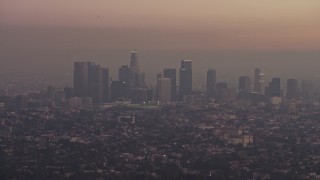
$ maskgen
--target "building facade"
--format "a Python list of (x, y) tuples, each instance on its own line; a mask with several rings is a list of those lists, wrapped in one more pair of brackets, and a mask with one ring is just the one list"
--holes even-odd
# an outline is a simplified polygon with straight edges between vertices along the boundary
[(183, 60), (181, 61), (180, 74), (180, 90), (179, 94), (180, 100), (183, 100), (183, 97), (186, 95), (191, 95), (192, 93), (192, 61), (190, 60)]
[(239, 95), (240, 97), (245, 98), (249, 97), (251, 90), (250, 91), (251, 85), (251, 81), (249, 76), (241, 76), (243, 77), (239, 77)]
[(207, 81), (206, 85), (207, 97), (208, 99), (213, 98), (215, 97), (216, 93), (216, 70), (212, 67), (208, 69), (207, 74)]
[(164, 78), (169, 78), (171, 81), (171, 101), (175, 101), (177, 99), (176, 96), (177, 93), (176, 88), (176, 69), (170, 68), (166, 69), (165, 68), (163, 74)]

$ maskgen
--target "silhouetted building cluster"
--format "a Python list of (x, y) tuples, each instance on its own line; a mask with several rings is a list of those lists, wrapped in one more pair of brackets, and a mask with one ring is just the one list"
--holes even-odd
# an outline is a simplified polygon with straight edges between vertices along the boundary
[(107, 68), (103, 68), (99, 65), (92, 62), (75, 62), (74, 65), (74, 95), (75, 97), (86, 98), (92, 98), (92, 102), (95, 103), (100, 103), (107, 102), (109, 99), (109, 71)]
[[(76, 62), (74, 74), (74, 97), (91, 97), (93, 103), (98, 103), (118, 101), (130, 101), (133, 103), (143, 103), (155, 101), (161, 104), (178, 101), (187, 103), (221, 101), (229, 99), (234, 97), (235, 91), (225, 82), (221, 82), (217, 81), (217, 72), (215, 68), (211, 67), (207, 70), (206, 90), (202, 92), (193, 91), (192, 72), (192, 60), (181, 60), (179, 71), (179, 79), (177, 84), (177, 72), (175, 68), (165, 68), (162, 74), (157, 75), (156, 83), (156, 88), (148, 88), (145, 83), (145, 76), (140, 70), (137, 51), (131, 51), (131, 60), (129, 65), (122, 65), (119, 69), (119, 81), (109, 81), (108, 69), (99, 67), (100, 66), (90, 62)], [(264, 101), (279, 104), (283, 96), (280, 78), (274, 78), (265, 86), (264, 74), (259, 68), (255, 68), (253, 76), (253, 83), (252, 85), (250, 76), (243, 76), (239, 77), (238, 90), (238, 98), (243, 99), (257, 101)], [(287, 90), (286, 96), (288, 100), (298, 99), (300, 97), (306, 100), (310, 100), (313, 94), (312, 81), (302, 81), (300, 93), (298, 86), (298, 81), (295, 79), (288, 79), (286, 88)], [(70, 89), (67, 96), (70, 99), (71, 94)]]
[(101, 66), (93, 62), (74, 62), (73, 87), (66, 87), (63, 89), (58, 89), (53, 86), (49, 86), (39, 94), (35, 93), (12, 95), (8, 94), (3, 89), (0, 93), (0, 106), (23, 109), (29, 107), (62, 107), (67, 106), (75, 108), (90, 108), (105, 104), (116, 102), (120, 103), (153, 104), (184, 103), (190, 104), (213, 103), (217, 101), (226, 101), (234, 99), (258, 102), (266, 102), (275, 105), (279, 105), (285, 101), (302, 101), (306, 103), (310, 103), (318, 99), (319, 93), (316, 93), (313, 87), (312, 81), (306, 80), (301, 81), (300, 85), (297, 79), (288, 79), (286, 85), (282, 84), (280, 77), (273, 77), (270, 82), (265, 80), (263, 71), (259, 68), (255, 68), (253, 74), (253, 81), (251, 81), (251, 76), (247, 74), (238, 78), (238, 83), (234, 86), (218, 80), (217, 75), (217, 70), (213, 67), (209, 67), (206, 73), (206, 85), (204, 89), (193, 88), (192, 60), (181, 60), (179, 69), (173, 68), (164, 68), (163, 72), (157, 75), (155, 86), (148, 87), (145, 82), (145, 75), (141, 70), (137, 51), (133, 50), (130, 55), (130, 62), (126, 65), (121, 65), (118, 70), (119, 80), (112, 80), (109, 74), (109, 69)]

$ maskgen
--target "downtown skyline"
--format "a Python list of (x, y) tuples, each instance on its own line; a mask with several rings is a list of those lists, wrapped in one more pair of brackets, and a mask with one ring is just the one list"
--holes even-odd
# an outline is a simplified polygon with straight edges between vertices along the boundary
[(114, 80), (118, 79), (117, 68), (127, 62), (128, 56), (127, 52), (133, 49), (138, 49), (140, 56), (140, 68), (145, 72), (146, 82), (155, 85), (156, 72), (160, 72), (165, 68), (179, 68), (179, 61), (183, 59), (193, 59), (193, 82), (196, 87), (204, 88), (206, 77), (205, 71), (210, 67), (216, 67), (219, 79), (230, 84), (237, 84), (238, 76), (248, 76), (252, 74), (255, 67), (263, 68), (267, 80), (271, 80), (273, 76), (303, 80), (313, 80), (320, 72), (320, 40), (319, 31), (320, 3), (314, 0), (302, 1), (297, 0), (271, 1), (262, 0), (258, 2), (246, 0), (240, 2), (226, 1), (210, 1), (206, 0), (196, 1), (160, 1), (150, 2), (146, 0), (131, 1), (127, 0), (117, 1), (79, 1), (71, 0), (67, 2), (59, 0), (55, 1), (26, 0), (22, 2), (17, 0), (3, 0), (0, 6), (0, 35), (2, 40), (0, 44), (0, 80), (4, 77), (11, 77), (18, 74), (23, 77), (36, 72), (43, 76), (58, 77), (54, 81), (66, 74), (72, 74), (72, 63), (76, 61), (92, 61), (110, 69), (110, 75)]
[(157, 102), (163, 104), (163, 103), (176, 102), (193, 103), (197, 100), (203, 102), (218, 101), (222, 101), (235, 98), (257, 101), (263, 100), (275, 104), (280, 104), (283, 98), (293, 100), (299, 98), (309, 101), (311, 97), (316, 96), (319, 91), (319, 81), (302, 80), (299, 87), (297, 79), (288, 79), (273, 76), (271, 80), (266, 80), (264, 71), (259, 68), (254, 69), (253, 79), (251, 82), (251, 76), (239, 76), (237, 84), (234, 84), (222, 81), (217, 77), (217, 70), (213, 67), (208, 67), (205, 88), (200, 88), (193, 85), (193, 64), (192, 60), (181, 60), (180, 68), (164, 68), (163, 72), (158, 72), (155, 78), (155, 85), (146, 83), (146, 77), (144, 72), (140, 68), (139, 52), (133, 49), (131, 52), (129, 65), (121, 65), (118, 69), (119, 79), (116, 80), (109, 76), (109, 68), (103, 67), (93, 62), (74, 62), (73, 90), (74, 94), (70, 100), (75, 106), (83, 101), (98, 104), (110, 102), (127, 101), (135, 104)]

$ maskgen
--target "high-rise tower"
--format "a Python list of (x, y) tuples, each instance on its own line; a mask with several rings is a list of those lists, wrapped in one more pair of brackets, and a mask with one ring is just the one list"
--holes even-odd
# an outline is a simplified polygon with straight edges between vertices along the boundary
[(192, 93), (192, 61), (190, 60), (183, 60), (181, 61), (180, 74), (180, 100), (182, 100), (185, 95), (191, 95)]
[(269, 85), (266, 89), (266, 93), (265, 93), (267, 97), (281, 97), (281, 93), (280, 78), (272, 78), (272, 80), (269, 84)]
[(79, 97), (91, 97), (94, 103), (101, 103), (107, 101), (109, 98), (109, 73), (107, 68), (103, 68), (99, 65), (91, 62), (75, 62), (74, 65), (74, 96)]
[(79, 97), (87, 97), (89, 96), (88, 91), (89, 93), (89, 76), (88, 71), (89, 73), (89, 67), (91, 63), (92, 62), (75, 62), (74, 65), (74, 79), (73, 83), (74, 91), (74, 96)]
[(212, 67), (210, 67), (207, 72), (207, 97), (208, 99), (213, 98), (214, 98), (214, 97), (216, 93), (216, 70)]
[(140, 72), (140, 68), (138, 60), (138, 52), (136, 50), (132, 50), (131, 52), (131, 56), (130, 67), (131, 71), (138, 72)]
[(132, 50), (134, 51), (131, 51), (130, 71), (130, 84), (132, 88), (144, 88), (145, 86), (145, 80), (144, 73), (142, 73), (140, 72), (140, 68), (138, 60), (138, 52), (136, 50)]
[(313, 90), (313, 86), (312, 81), (307, 80), (303, 80), (301, 84), (302, 93), (302, 97), (306, 100), (310, 100), (312, 98)]
[(102, 69), (100, 66), (100, 65), (92, 63), (89, 67), (89, 84), (88, 82), (89, 88), (89, 97), (92, 97), (92, 101), (95, 103), (101, 103), (103, 99), (103, 88), (104, 90), (103, 83), (103, 74)]
[(287, 82), (287, 93), (286, 97), (289, 99), (293, 99), (298, 97), (298, 80), (294, 79), (288, 79)]
[(261, 94), (263, 94), (264, 88), (264, 75), (260, 69), (258, 68), (255, 69), (254, 80), (254, 92)]
[(110, 86), (110, 82), (109, 69), (107, 68), (101, 68), (102, 70), (102, 76), (103, 80), (102, 81), (103, 91), (102, 96), (103, 94), (103, 102), (106, 102), (110, 100), (111, 96)]
[(250, 88), (251, 84), (250, 77), (248, 76), (241, 76), (243, 77), (239, 77), (239, 96), (243, 98), (249, 97), (250, 92)]
[(171, 69), (172, 68), (168, 69), (164, 69), (164, 70), (163, 74), (164, 78), (170, 78), (171, 82), (171, 99), (172, 101), (176, 100), (176, 69)]
[(157, 83), (158, 97), (158, 101), (163, 102), (167, 102), (171, 101), (171, 79), (169, 78), (158, 78)]

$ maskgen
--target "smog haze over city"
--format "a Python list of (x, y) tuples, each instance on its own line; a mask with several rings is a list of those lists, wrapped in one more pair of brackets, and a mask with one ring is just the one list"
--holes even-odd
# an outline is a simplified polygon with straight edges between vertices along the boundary
[(223, 0), (213, 1), (208, 0), (194, 1), (190, 0), (180, 1), (151, 1), (143, 0), (133, 1), (129, 0), (113, 1), (94, 0), (89, 2), (84, 0), (53, 1), (29, 0), (2, 0), (0, 5), (1, 57), (1, 72), (36, 72), (53, 75), (72, 71), (72, 62), (85, 60), (94, 61), (110, 68), (113, 78), (117, 78), (117, 68), (128, 61), (128, 52), (132, 49), (137, 49), (140, 53), (141, 66), (148, 75), (148, 82), (154, 81), (155, 73), (166, 67), (177, 67), (181, 59), (194, 59), (194, 67), (197, 80), (204, 82), (205, 72), (208, 66), (215, 66), (220, 71), (219, 75), (222, 79), (234, 81), (239, 74), (249, 75), (254, 67), (262, 67), (267, 70), (267, 74), (311, 78), (314, 73), (318, 73), (320, 41), (320, 3), (316, 0), (302, 1), (298, 0), (240, 1)]
[(320, 0), (164, 0), (158, 1), (138, 0), (0, 0), (0, 179), (198, 179), (320, 179)]

